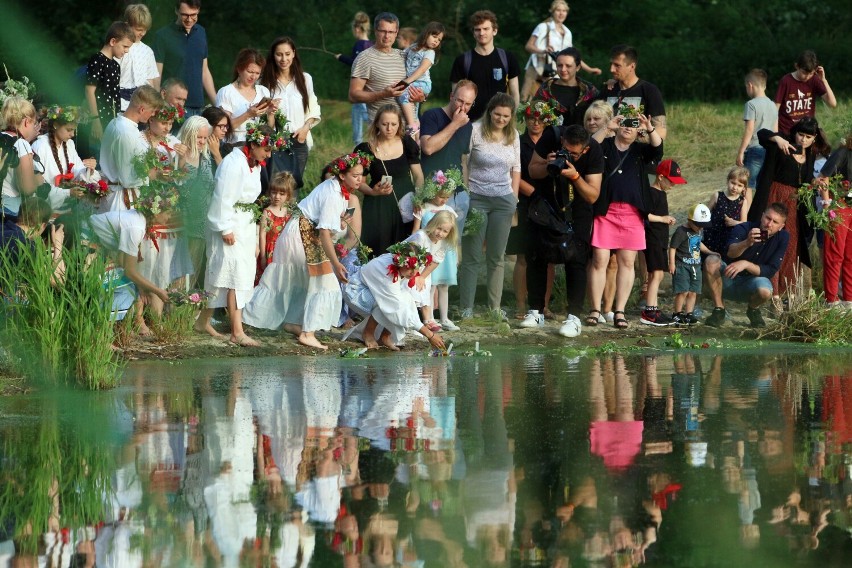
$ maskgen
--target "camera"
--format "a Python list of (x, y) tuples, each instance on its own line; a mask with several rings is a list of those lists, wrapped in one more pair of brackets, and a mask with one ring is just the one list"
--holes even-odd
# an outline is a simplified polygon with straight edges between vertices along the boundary
[(562, 170), (567, 168), (568, 164), (572, 163), (571, 157), (567, 150), (561, 149), (556, 152), (553, 161), (547, 164), (546, 168), (549, 175), (556, 177), (560, 175)]
[(623, 117), (620, 123), (620, 126), (626, 128), (638, 128), (640, 124), (639, 119), (637, 118)]

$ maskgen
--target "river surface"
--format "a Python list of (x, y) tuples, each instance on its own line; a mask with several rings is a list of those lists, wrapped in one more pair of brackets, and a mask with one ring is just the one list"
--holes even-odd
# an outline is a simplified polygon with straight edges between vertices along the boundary
[(130, 364), (121, 387), (109, 392), (48, 391), (0, 399), (0, 568), (7, 566), (377, 566), (433, 567), (494, 566), (621, 567), (634, 566), (852, 566), (852, 354), (841, 351), (693, 351), (609, 354), (573, 358), (562, 353), (505, 349), (490, 356), (435, 358), (408, 354), (367, 359), (305, 358), (237, 359)]

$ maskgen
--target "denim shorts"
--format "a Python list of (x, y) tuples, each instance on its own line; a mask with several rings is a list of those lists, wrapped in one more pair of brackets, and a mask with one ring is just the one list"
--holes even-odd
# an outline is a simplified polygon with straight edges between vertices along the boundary
[(773, 287), (769, 278), (760, 276), (756, 276), (744, 272), (731, 279), (725, 276), (724, 273), (727, 263), (721, 262), (720, 273), (722, 273), (723, 291), (723, 298), (734, 301), (743, 302), (749, 302), (752, 297), (760, 288), (764, 288), (773, 291)]
[(700, 265), (688, 265), (681, 263), (676, 263), (675, 272), (672, 279), (672, 283), (673, 293), (677, 294), (689, 292), (700, 294), (702, 290), (702, 271)]

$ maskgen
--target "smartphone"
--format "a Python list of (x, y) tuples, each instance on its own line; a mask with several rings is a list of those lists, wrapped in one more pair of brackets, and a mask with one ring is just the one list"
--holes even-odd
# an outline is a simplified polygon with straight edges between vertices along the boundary
[(793, 147), (793, 153), (797, 154), (801, 154), (803, 150), (802, 145), (798, 144), (794, 144)]
[(397, 87), (408, 87), (409, 85), (409, 83), (407, 83), (403, 80), (401, 80), (394, 86)]
[(764, 241), (768, 240), (768, 230), (762, 229), (760, 231), (760, 240), (763, 241)]
[(261, 107), (269, 105), (272, 101), (273, 100), (269, 97), (263, 97), (257, 104), (257, 106)]
[(351, 207), (346, 209), (346, 215), (351, 217), (352, 216), (354, 215), (355, 209), (354, 207)]
[(638, 128), (640, 123), (638, 118), (623, 118), (620, 124), (621, 127), (630, 128)]
[(387, 175), (383, 175), (381, 179), (381, 184), (387, 184), (392, 185), (392, 176)]

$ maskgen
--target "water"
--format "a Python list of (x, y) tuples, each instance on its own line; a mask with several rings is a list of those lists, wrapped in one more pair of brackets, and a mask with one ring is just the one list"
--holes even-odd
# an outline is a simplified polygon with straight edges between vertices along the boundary
[[(319, 358), (196, 361), (173, 364), (131, 364), (121, 388), (107, 393), (68, 392), (0, 399), (0, 565), (29, 565), (40, 555), (42, 565), (155, 566), (477, 566), (740, 566), (849, 565), (852, 518), (852, 355), (841, 352), (778, 351), (617, 354), (572, 359), (557, 353), (502, 351), (491, 357), (426, 358), (410, 354), (364, 360)], [(18, 534), (15, 553), (9, 535)]]

